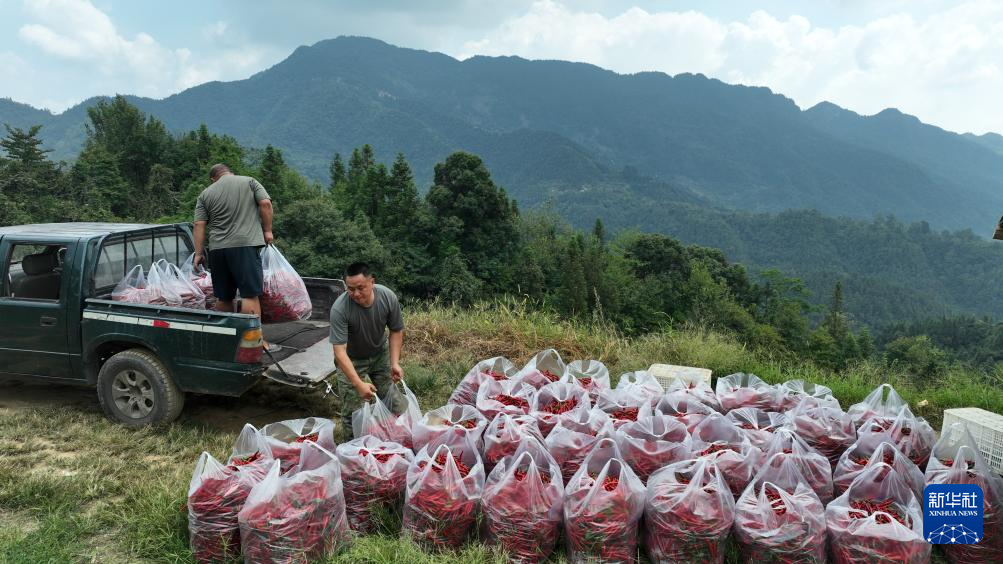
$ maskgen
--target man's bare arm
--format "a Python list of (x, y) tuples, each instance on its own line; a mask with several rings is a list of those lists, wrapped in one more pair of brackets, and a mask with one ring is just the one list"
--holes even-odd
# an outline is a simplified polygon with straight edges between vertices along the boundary
[(260, 214), (262, 229), (266, 244), (271, 245), (274, 239), (272, 231), (273, 211), (272, 203), (270, 199), (264, 199), (258, 202), (259, 216)]
[(207, 221), (194, 221), (194, 238), (195, 252), (194, 264), (196, 267), (204, 261), (204, 246), (205, 242)]
[(349, 381), (359, 394), (365, 401), (370, 401), (375, 397), (376, 389), (373, 385), (363, 381), (359, 376), (352, 362), (347, 353), (347, 345), (341, 344), (335, 344), (333, 347), (335, 362), (336, 366), (344, 373)]
[(403, 370), (399, 363), (403, 342), (403, 330), (399, 331), (391, 331), (389, 335), (389, 349), (391, 374), (394, 381), (400, 381), (404, 376)]

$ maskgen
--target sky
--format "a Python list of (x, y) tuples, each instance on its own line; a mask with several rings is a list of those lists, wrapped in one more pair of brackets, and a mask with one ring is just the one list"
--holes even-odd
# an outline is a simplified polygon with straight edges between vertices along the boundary
[(90, 97), (119, 93), (161, 98), (211, 80), (240, 80), (280, 62), (299, 46), (343, 35), (371, 36), (399, 46), (442, 52), (462, 60), (475, 55), (515, 55), (531, 59), (557, 59), (587, 62), (622, 73), (649, 71), (701, 73), (727, 82), (770, 87), (805, 109), (826, 100), (868, 116), (891, 106), (946, 129), (961, 132), (1003, 131), (1003, 0), (650, 0), (355, 0), (171, 0), (0, 0), (0, 96), (59, 112)]

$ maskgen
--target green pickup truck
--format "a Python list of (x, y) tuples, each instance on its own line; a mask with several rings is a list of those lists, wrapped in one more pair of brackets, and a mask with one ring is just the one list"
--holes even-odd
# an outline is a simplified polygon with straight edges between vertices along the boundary
[[(185, 393), (240, 396), (265, 376), (300, 387), (322, 381), (334, 367), (330, 349), (325, 341), (329, 307), (345, 287), (341, 280), (304, 278), (314, 306), (310, 320), (263, 326), (256, 316), (111, 301), (111, 292), (122, 277), (137, 263), (145, 267), (162, 258), (180, 265), (194, 250), (189, 224), (151, 225), (96, 223), (63, 223), (0, 227), (0, 377), (93, 387), (108, 418), (129, 426), (166, 423), (176, 419), (183, 409)], [(262, 357), (262, 334), (267, 340), (285, 345), (279, 356)]]

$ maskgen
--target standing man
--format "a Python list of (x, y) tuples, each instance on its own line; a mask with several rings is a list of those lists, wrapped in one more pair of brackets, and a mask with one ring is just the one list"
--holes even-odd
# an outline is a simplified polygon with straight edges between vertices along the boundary
[[(404, 323), (398, 298), (388, 287), (376, 284), (367, 264), (358, 262), (349, 266), (345, 274), (346, 292), (335, 300), (330, 312), (330, 341), (333, 346), (335, 363), (337, 368), (337, 393), (340, 400), (339, 415), (346, 430), (352, 430), (351, 414), (364, 402), (372, 400), (376, 394), (393, 405), (387, 407), (399, 415), (405, 408), (403, 398), (392, 391), (394, 384), (403, 378), (404, 372), (399, 363), (403, 340)], [(368, 375), (369, 382), (362, 379)], [(389, 328), (389, 339), (386, 333)]]
[(261, 184), (252, 177), (234, 175), (226, 164), (216, 164), (210, 170), (211, 184), (198, 197), (195, 210), (194, 225), (195, 251), (194, 263), (196, 267), (204, 261), (204, 248), (207, 226), (211, 243), (210, 260), (213, 292), (217, 299), (215, 310), (234, 312), (234, 302), (238, 289), (241, 297), (239, 312), (261, 316), (260, 299), (263, 289), (263, 272), (259, 255), (261, 248), (273, 243), (272, 222), (273, 212), (270, 197)]

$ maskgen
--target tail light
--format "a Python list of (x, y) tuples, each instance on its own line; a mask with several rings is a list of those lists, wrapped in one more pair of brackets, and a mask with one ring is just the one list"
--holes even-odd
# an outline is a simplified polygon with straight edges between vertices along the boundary
[(242, 335), (236, 357), (236, 362), (244, 364), (253, 364), (260, 363), (263, 352), (263, 347), (262, 332), (260, 328), (246, 330)]

